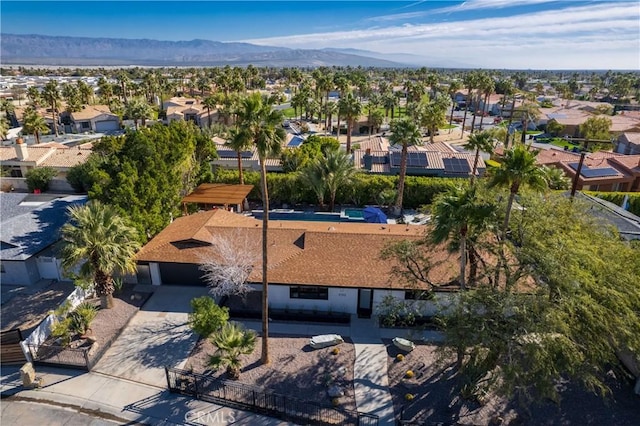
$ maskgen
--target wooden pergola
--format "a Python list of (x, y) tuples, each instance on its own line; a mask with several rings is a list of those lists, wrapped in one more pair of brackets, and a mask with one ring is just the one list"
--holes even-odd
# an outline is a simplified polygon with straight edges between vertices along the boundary
[(227, 184), (201, 184), (192, 192), (182, 199), (184, 214), (187, 214), (186, 203), (196, 203), (202, 205), (204, 209), (222, 206), (226, 210), (231, 206), (235, 206), (238, 212), (242, 211), (242, 207), (246, 198), (253, 188), (253, 185)]

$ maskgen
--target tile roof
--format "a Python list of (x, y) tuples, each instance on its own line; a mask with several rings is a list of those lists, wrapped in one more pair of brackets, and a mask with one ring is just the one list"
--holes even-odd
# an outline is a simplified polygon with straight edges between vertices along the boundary
[(79, 164), (86, 162), (92, 151), (85, 149), (58, 149), (54, 153), (43, 160), (38, 166), (45, 166), (63, 169), (66, 168), (70, 168)]
[[(380, 260), (380, 252), (387, 242), (421, 238), (426, 228), (418, 226), (347, 223), (287, 221), (269, 221), (269, 281), (273, 283), (290, 284), (383, 288), (400, 286), (391, 279), (392, 262)], [(137, 261), (152, 262), (198, 263), (202, 256), (214, 253), (210, 245), (196, 244), (181, 247), (179, 242), (193, 240), (200, 242), (209, 242), (214, 235), (234, 236), (240, 233), (256, 241), (261, 241), (262, 221), (223, 210), (214, 210), (195, 214), (177, 219), (146, 245), (137, 255)], [(432, 280), (439, 282), (448, 282), (456, 276), (458, 264), (455, 257), (443, 247), (432, 252), (432, 262), (443, 261), (432, 272)], [(254, 282), (261, 282), (261, 267), (258, 259), (249, 279)]]
[(85, 105), (81, 111), (71, 113), (71, 117), (74, 121), (87, 120), (93, 119), (98, 117), (102, 115), (108, 115), (114, 118), (118, 119), (117, 115), (111, 112), (109, 106), (105, 105)]
[[(12, 194), (0, 193), (0, 199), (3, 206), (2, 211), (3, 215), (0, 230), (0, 239), (2, 243), (0, 251), (0, 259), (20, 261), (27, 259), (55, 243), (59, 238), (59, 229), (67, 220), (67, 210), (68, 206), (83, 204), (87, 201), (87, 196), (68, 196), (50, 201), (45, 197), (46, 202), (42, 205), (33, 207), (28, 211), (18, 204), (22, 201), (17, 195), (25, 196), (25, 194)], [(5, 211), (8, 212), (8, 217), (4, 216)]]

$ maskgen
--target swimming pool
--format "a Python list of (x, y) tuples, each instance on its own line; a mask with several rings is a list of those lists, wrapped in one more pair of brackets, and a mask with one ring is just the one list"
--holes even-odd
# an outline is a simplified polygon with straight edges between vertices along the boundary
[[(331, 222), (364, 222), (364, 218), (362, 213), (362, 209), (344, 209), (339, 213), (325, 212), (300, 211), (283, 209), (274, 209), (269, 212), (269, 219), (274, 220), (287, 220)], [(263, 215), (263, 210), (252, 210), (252, 215), (258, 219), (262, 219)]]

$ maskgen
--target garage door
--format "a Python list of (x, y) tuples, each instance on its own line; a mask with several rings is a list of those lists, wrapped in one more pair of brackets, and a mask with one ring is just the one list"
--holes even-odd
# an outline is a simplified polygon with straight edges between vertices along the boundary
[(114, 120), (106, 120), (102, 121), (97, 121), (96, 123), (96, 127), (95, 131), (100, 132), (105, 132), (110, 131), (119, 130), (120, 128), (119, 122)]
[(162, 284), (165, 285), (175, 285), (198, 286), (206, 286), (207, 284), (203, 277), (203, 271), (199, 270), (199, 265), (195, 264), (162, 263), (161, 263), (159, 265)]

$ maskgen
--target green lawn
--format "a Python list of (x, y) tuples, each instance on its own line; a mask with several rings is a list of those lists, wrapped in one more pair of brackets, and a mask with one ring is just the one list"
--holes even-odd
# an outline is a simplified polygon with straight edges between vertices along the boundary
[(568, 147), (566, 148), (570, 150), (576, 147), (580, 147), (580, 145), (569, 142), (562, 138), (552, 138), (550, 142), (552, 145), (563, 148)]

